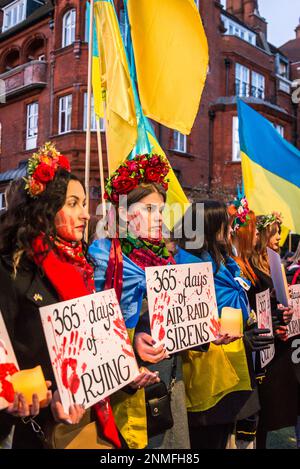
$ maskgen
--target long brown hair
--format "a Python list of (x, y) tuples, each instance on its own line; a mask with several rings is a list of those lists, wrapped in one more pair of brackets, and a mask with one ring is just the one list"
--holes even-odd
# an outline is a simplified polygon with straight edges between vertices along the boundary
[[(259, 232), (258, 239), (256, 246), (252, 254), (251, 259), (252, 264), (261, 271), (270, 277), (270, 269), (268, 257), (267, 252), (267, 248), (269, 244), (270, 239), (276, 234), (278, 230), (281, 231), (281, 225), (277, 222), (275, 222), (269, 225), (268, 225), (263, 229)], [(259, 217), (257, 217), (257, 221), (259, 221)]]

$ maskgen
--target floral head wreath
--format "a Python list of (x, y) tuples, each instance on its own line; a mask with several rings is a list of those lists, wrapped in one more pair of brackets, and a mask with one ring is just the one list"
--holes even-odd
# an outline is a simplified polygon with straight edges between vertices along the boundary
[(70, 164), (67, 158), (59, 153), (51, 142), (48, 142), (36, 152), (32, 156), (28, 161), (27, 168), (27, 173), (28, 177), (24, 178), (26, 182), (25, 189), (29, 195), (31, 197), (35, 198), (45, 191), (47, 184), (55, 178), (56, 173), (59, 168), (62, 168), (69, 172), (71, 171)]
[(126, 195), (141, 184), (144, 183), (156, 183), (162, 186), (167, 192), (169, 180), (166, 177), (170, 170), (170, 166), (164, 157), (156, 154), (145, 154), (141, 155), (137, 155), (134, 159), (125, 161), (110, 177), (107, 181), (105, 188), (106, 189), (104, 198), (118, 205), (120, 195)]
[(257, 220), (257, 228), (259, 232), (263, 231), (266, 227), (274, 223), (279, 223), (277, 224), (281, 225), (283, 221), (282, 216), (282, 214), (278, 212), (272, 212), (271, 214), (259, 216)]
[(248, 202), (245, 196), (243, 197), (239, 197), (234, 200), (232, 204), (232, 206), (234, 209), (234, 217), (232, 225), (234, 232), (237, 232), (240, 227), (247, 226), (250, 218), (249, 215), (250, 209), (249, 211)]

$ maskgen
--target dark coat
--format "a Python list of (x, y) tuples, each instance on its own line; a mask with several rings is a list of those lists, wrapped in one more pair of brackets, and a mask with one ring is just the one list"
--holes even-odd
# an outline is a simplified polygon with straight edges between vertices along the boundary
[[(291, 358), (292, 351), (291, 344), (294, 338), (284, 342), (275, 337), (275, 355), (272, 361), (266, 368), (266, 376), (258, 387), (261, 410), (259, 420), (259, 430), (266, 432), (295, 425), (300, 407), (299, 401), (300, 399), (299, 374), (300, 364), (294, 365)], [(275, 297), (272, 293), (274, 286), (271, 278), (259, 270), (254, 268), (258, 281), (255, 287), (251, 288), (252, 298), (250, 298), (251, 307), (255, 307), (255, 294), (263, 291), (269, 288), (271, 295), (271, 304), (272, 314), (276, 313), (277, 307), (277, 302)]]
[[(0, 257), (0, 307), (15, 353), (20, 369), (28, 369), (41, 365), (46, 380), (52, 381), (51, 391), (57, 389), (40, 317), (38, 308), (59, 302), (57, 294), (52, 286), (37, 266), (28, 260), (23, 260), (15, 278), (12, 277), (11, 260), (7, 257)], [(24, 424), (21, 418), (12, 417), (4, 411), (0, 411), (0, 438), (5, 436), (14, 423), (15, 429), (13, 448), (37, 448), (43, 446), (33, 431), (30, 424)], [(35, 418), (42, 428), (48, 419), (52, 419), (50, 408), (41, 409), (40, 415)]]

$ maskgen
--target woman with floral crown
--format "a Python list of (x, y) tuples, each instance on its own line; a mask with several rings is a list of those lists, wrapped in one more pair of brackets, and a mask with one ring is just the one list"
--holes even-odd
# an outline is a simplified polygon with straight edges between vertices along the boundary
[[(144, 389), (139, 389), (131, 396), (122, 392), (114, 395), (114, 413), (119, 428), (129, 448), (189, 448), (189, 442), (184, 387), (182, 379), (182, 369), (180, 356), (169, 358), (163, 346), (155, 347), (151, 335), (146, 290), (145, 267), (162, 266), (175, 263), (174, 259), (167, 249), (162, 236), (162, 216), (168, 188), (167, 176), (170, 167), (162, 156), (145, 154), (137, 156), (121, 165), (108, 181), (106, 188), (106, 197), (117, 210), (117, 233), (113, 239), (99, 239), (91, 245), (89, 251), (96, 263), (95, 280), (97, 290), (114, 287), (119, 298), (124, 319), (131, 334), (138, 362), (145, 366), (169, 386), (173, 371), (177, 378), (172, 393), (171, 405), (174, 423), (173, 427), (167, 430), (157, 428), (157, 434), (147, 435), (145, 398)], [(127, 207), (121, 202), (126, 195)], [(144, 381), (140, 383), (139, 388), (148, 384)]]
[(267, 365), (265, 377), (258, 387), (261, 408), (257, 433), (257, 448), (265, 449), (268, 432), (296, 424), (299, 407), (299, 386), (296, 376), (299, 372), (299, 365), (293, 365), (291, 357), (291, 342), (288, 338), (287, 331), (287, 325), (291, 320), (293, 312), (289, 307), (285, 307), (277, 302), (270, 270), (267, 252), (267, 247), (279, 253), (279, 248), (282, 218), (279, 213), (275, 212), (270, 214), (258, 216), (257, 221), (258, 236), (256, 245), (251, 257), (250, 262), (257, 279), (254, 288), (252, 288), (249, 297), (252, 308), (255, 303), (255, 294), (269, 289), (271, 296), (271, 306), (275, 339), (275, 355), (272, 361)]
[[(40, 307), (90, 294), (95, 291), (92, 265), (88, 262), (86, 246), (82, 239), (89, 217), (85, 204), (85, 190), (80, 180), (70, 172), (70, 164), (66, 157), (60, 154), (51, 143), (48, 143), (29, 159), (27, 167), (27, 177), (22, 184), (18, 183), (18, 196), (1, 217), (0, 236), (0, 307), (20, 369), (28, 369), (41, 365), (45, 378), (52, 382), (53, 397), (49, 391), (46, 402), (39, 403), (38, 395), (33, 394), (31, 402), (27, 402), (22, 394), (14, 392), (10, 382), (1, 375), (1, 384), (10, 405), (0, 412), (0, 439), (15, 425), (13, 448), (43, 448), (43, 437), (46, 427), (53, 426), (56, 421), (67, 425), (79, 423), (85, 411), (78, 403), (70, 407), (69, 413), (64, 412), (58, 393), (39, 312)], [(109, 401), (102, 401), (93, 407), (92, 413), (99, 424), (101, 435), (107, 442), (103, 446), (108, 448), (121, 446), (111, 411)]]

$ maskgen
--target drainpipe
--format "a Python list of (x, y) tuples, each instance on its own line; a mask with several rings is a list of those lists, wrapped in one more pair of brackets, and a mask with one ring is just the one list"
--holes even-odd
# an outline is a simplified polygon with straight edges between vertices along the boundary
[(229, 96), (229, 76), (231, 63), (232, 63), (230, 59), (229, 58), (225, 58), (224, 63), (225, 63), (226, 73), (226, 79), (225, 84), (226, 88), (225, 92), (225, 96)]

